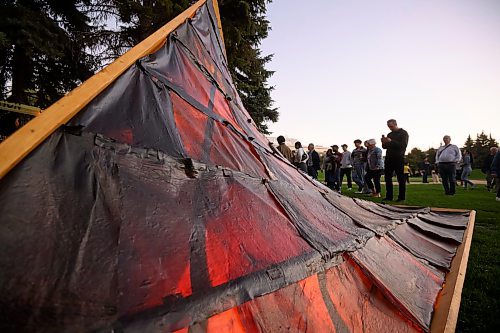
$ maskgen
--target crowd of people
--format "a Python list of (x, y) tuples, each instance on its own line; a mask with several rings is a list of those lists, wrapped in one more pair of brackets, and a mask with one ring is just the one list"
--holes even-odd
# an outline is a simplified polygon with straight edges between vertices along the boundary
[(405, 201), (406, 187), (404, 172), (404, 157), (408, 141), (408, 133), (403, 129), (398, 127), (396, 120), (390, 119), (386, 123), (391, 131), (387, 136), (383, 135), (381, 139), (382, 148), (386, 149), (386, 156), (384, 161), (382, 149), (377, 146), (377, 141), (372, 138), (363, 142), (359, 138), (354, 141), (355, 148), (350, 152), (346, 143), (340, 146), (332, 145), (327, 151), (321, 163), (319, 154), (315, 150), (314, 144), (309, 144), (306, 152), (303, 148), (301, 142), (295, 142), (295, 154), (286, 145), (283, 135), (278, 137), (278, 149), (282, 155), (304, 172), (317, 179), (319, 169), (325, 172), (325, 182), (328, 187), (339, 192), (344, 178), (346, 178), (348, 190), (352, 190), (353, 181), (358, 187), (358, 193), (370, 194), (375, 197), (381, 197), (381, 176), (385, 173), (386, 189), (385, 201), (393, 201), (393, 192), (392, 175), (395, 173), (398, 180), (399, 190), (397, 201)]
[[(411, 169), (409, 163), (405, 161), (405, 154), (408, 143), (409, 135), (404, 129), (399, 127), (395, 119), (391, 119), (386, 122), (390, 130), (387, 136), (383, 135), (380, 140), (381, 148), (377, 146), (377, 140), (373, 138), (363, 141), (359, 139), (354, 140), (354, 148), (351, 152), (346, 144), (330, 146), (322, 160), (313, 143), (308, 145), (306, 152), (299, 141), (295, 142), (295, 152), (286, 145), (284, 136), (278, 136), (278, 151), (301, 171), (317, 180), (319, 171), (324, 171), (326, 185), (333, 190), (340, 192), (345, 177), (347, 181), (347, 188), (350, 192), (354, 181), (357, 187), (356, 193), (370, 195), (374, 197), (381, 197), (381, 178), (384, 174), (386, 194), (383, 201), (394, 201), (394, 194), (392, 177), (396, 176), (399, 188), (397, 202), (403, 202), (406, 198), (406, 184), (410, 182)], [(446, 135), (442, 138), (444, 143), (436, 152), (436, 163), (432, 164), (427, 156), (418, 167), (422, 175), (422, 182), (427, 184), (429, 175), (435, 183), (441, 182), (444, 189), (444, 195), (455, 195), (457, 180), (466, 188), (475, 188), (475, 184), (468, 178), (472, 171), (473, 157), (469, 150), (465, 150), (463, 154), (457, 146), (452, 144), (450, 136)], [(496, 200), (500, 202), (500, 155), (500, 151), (496, 148), (491, 148), (489, 157), (485, 161), (482, 171), (486, 174), (488, 191), (497, 190)], [(385, 160), (382, 149), (386, 149)]]

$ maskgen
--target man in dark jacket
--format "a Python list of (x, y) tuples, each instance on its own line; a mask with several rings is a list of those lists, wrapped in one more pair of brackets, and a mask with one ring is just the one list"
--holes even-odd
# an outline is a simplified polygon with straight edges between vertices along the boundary
[(405, 200), (406, 185), (404, 175), (404, 157), (409, 137), (408, 133), (403, 129), (398, 127), (396, 120), (392, 119), (387, 121), (387, 125), (391, 131), (387, 136), (382, 135), (381, 139), (383, 148), (386, 149), (385, 168), (386, 196), (385, 201), (393, 201), (393, 188), (392, 177), (393, 173), (396, 173), (399, 186), (399, 192), (397, 201), (400, 202)]
[(482, 172), (486, 174), (487, 188), (488, 192), (494, 189), (495, 185), (495, 180), (491, 175), (491, 165), (493, 161), (495, 155), (497, 151), (497, 147), (491, 147), (488, 155), (484, 161), (483, 166), (481, 169)]
[(491, 166), (491, 176), (495, 178), (497, 189), (496, 197), (496, 201), (500, 201), (500, 149), (498, 149), (493, 159)]
[(314, 146), (312, 143), (308, 145), (308, 152), (309, 158), (307, 162), (307, 167), (308, 173), (312, 178), (317, 179), (318, 174), (318, 170), (320, 170), (320, 159), (319, 154), (315, 151)]

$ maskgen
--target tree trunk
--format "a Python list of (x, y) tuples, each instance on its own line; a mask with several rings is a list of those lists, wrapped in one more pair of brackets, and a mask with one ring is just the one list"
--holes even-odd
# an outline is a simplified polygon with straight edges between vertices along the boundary
[(25, 104), (29, 104), (29, 95), (25, 92), (31, 88), (31, 81), (33, 73), (33, 67), (32, 60), (29, 55), (31, 52), (25, 48), (16, 45), (14, 50), (12, 64), (12, 93), (8, 100), (12, 102)]

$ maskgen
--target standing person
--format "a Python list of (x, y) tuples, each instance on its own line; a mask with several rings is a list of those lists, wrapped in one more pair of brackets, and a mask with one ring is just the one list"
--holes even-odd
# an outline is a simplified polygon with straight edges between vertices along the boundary
[(392, 119), (387, 121), (387, 125), (391, 131), (385, 138), (384, 134), (381, 139), (383, 148), (387, 149), (385, 161), (385, 171), (386, 193), (385, 201), (393, 201), (393, 189), (392, 176), (395, 171), (399, 187), (399, 192), (397, 201), (400, 202), (405, 200), (406, 186), (404, 176), (404, 157), (409, 137), (408, 133), (403, 129), (398, 127), (396, 120)]
[(410, 183), (410, 179), (409, 178), (411, 173), (411, 169), (409, 165), (409, 162), (405, 162), (404, 169), (404, 174), (405, 180), (408, 184)]
[(473, 189), (475, 188), (475, 184), (472, 183), (468, 178), (472, 172), (472, 168), (473, 158), (469, 150), (465, 150), (463, 155), (462, 162), (462, 169), (461, 180), (463, 181), (464, 185), (464, 189), (467, 189), (467, 185), (470, 185), (470, 188)]
[(317, 179), (318, 171), (319, 169), (320, 171), (320, 159), (319, 154), (315, 151), (314, 146), (311, 142), (308, 146), (308, 150), (307, 155), (308, 153), (307, 167), (307, 171), (310, 177), (311, 176), (313, 179)]
[(488, 155), (485, 159), (481, 171), (486, 174), (487, 189), (488, 191), (492, 191), (494, 189), (495, 185), (495, 180), (491, 175), (491, 165), (493, 161), (495, 155), (497, 151), (497, 147), (491, 147)]
[(456, 166), (461, 159), (461, 153), (459, 149), (456, 145), (451, 144), (451, 138), (448, 134), (443, 137), (443, 142), (446, 144), (439, 147), (436, 154), (436, 163), (438, 163), (439, 173), (441, 177), (443, 186), (445, 191), (445, 195), (454, 195), (456, 191), (455, 189), (456, 183)]
[(366, 161), (367, 150), (361, 145), (362, 141), (358, 139), (354, 140), (355, 147), (351, 154), (351, 158), (353, 166), (353, 173), (352, 177), (354, 181), (358, 187), (358, 191), (355, 193), (363, 193), (363, 188), (365, 187), (364, 178), (365, 173)]
[(323, 169), (325, 173), (325, 180), (327, 185), (330, 189), (335, 190), (335, 170), (336, 166), (335, 157), (333, 154), (333, 150), (332, 149), (328, 149), (325, 155), (323, 162)]
[(433, 164), (431, 172), (433, 183), (440, 183), (439, 177), (438, 175), (438, 171), (437, 164)]
[(455, 180), (457, 185), (463, 186), (464, 185), (463, 181), (461, 177), (462, 173), (462, 164), (459, 162), (456, 167)]
[(497, 190), (496, 197), (496, 201), (500, 201), (500, 150), (497, 150), (497, 151), (493, 159), (491, 166), (491, 174), (495, 179)]
[(340, 176), (340, 186), (342, 186), (344, 175), (346, 175), (347, 179), (348, 191), (352, 191), (352, 180), (351, 176), (352, 170), (352, 157), (351, 152), (347, 150), (348, 144), (344, 144), (340, 147), (342, 147), (343, 151), (341, 163)]
[(431, 164), (430, 164), (428, 156), (426, 156), (421, 164), (422, 182), (423, 183), (428, 183), (428, 177), (431, 173)]
[(381, 197), (381, 185), (380, 180), (384, 167), (384, 161), (382, 157), (382, 150), (376, 146), (376, 139), (367, 140), (368, 145), (367, 158), (367, 171), (365, 175), (365, 181), (368, 187), (372, 192), (372, 197)]
[(339, 152), (339, 148), (338, 145), (333, 145), (331, 146), (333, 153), (335, 165), (335, 171), (334, 175), (335, 181), (335, 188), (339, 193), (341, 192), (340, 175), (340, 168), (343, 155), (343, 154)]
[(278, 145), (277, 149), (289, 162), (293, 164), (294, 162), (294, 157), (291, 150), (285, 143), (285, 138), (282, 136), (278, 136), (277, 139)]
[(308, 155), (304, 150), (301, 144), (298, 140), (295, 144), (296, 151), (295, 158), (295, 163), (294, 163), (297, 167), (299, 169), (305, 173), (307, 173), (307, 165), (306, 163), (308, 159)]

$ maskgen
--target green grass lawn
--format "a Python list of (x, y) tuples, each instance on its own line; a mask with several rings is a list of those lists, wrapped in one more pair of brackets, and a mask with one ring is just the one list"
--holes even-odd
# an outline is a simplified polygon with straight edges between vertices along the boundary
[[(438, 184), (413, 184), (407, 186), (407, 199), (405, 204), (409, 205), (465, 209), (476, 210), (475, 226), (471, 248), (457, 327), (457, 332), (500, 332), (500, 202), (495, 201), (495, 194), (487, 191), (484, 185), (479, 185), (476, 189), (467, 191), (459, 187), (455, 196), (445, 196), (442, 186)], [(342, 193), (351, 197), (358, 197), (377, 202), (381, 202), (381, 198), (372, 198), (349, 191), (344, 184)], [(480, 179), (484, 179), (484, 175), (479, 171), (475, 176)], [(385, 187), (382, 185), (382, 197), (385, 193)], [(397, 198), (397, 185), (394, 192)]]

